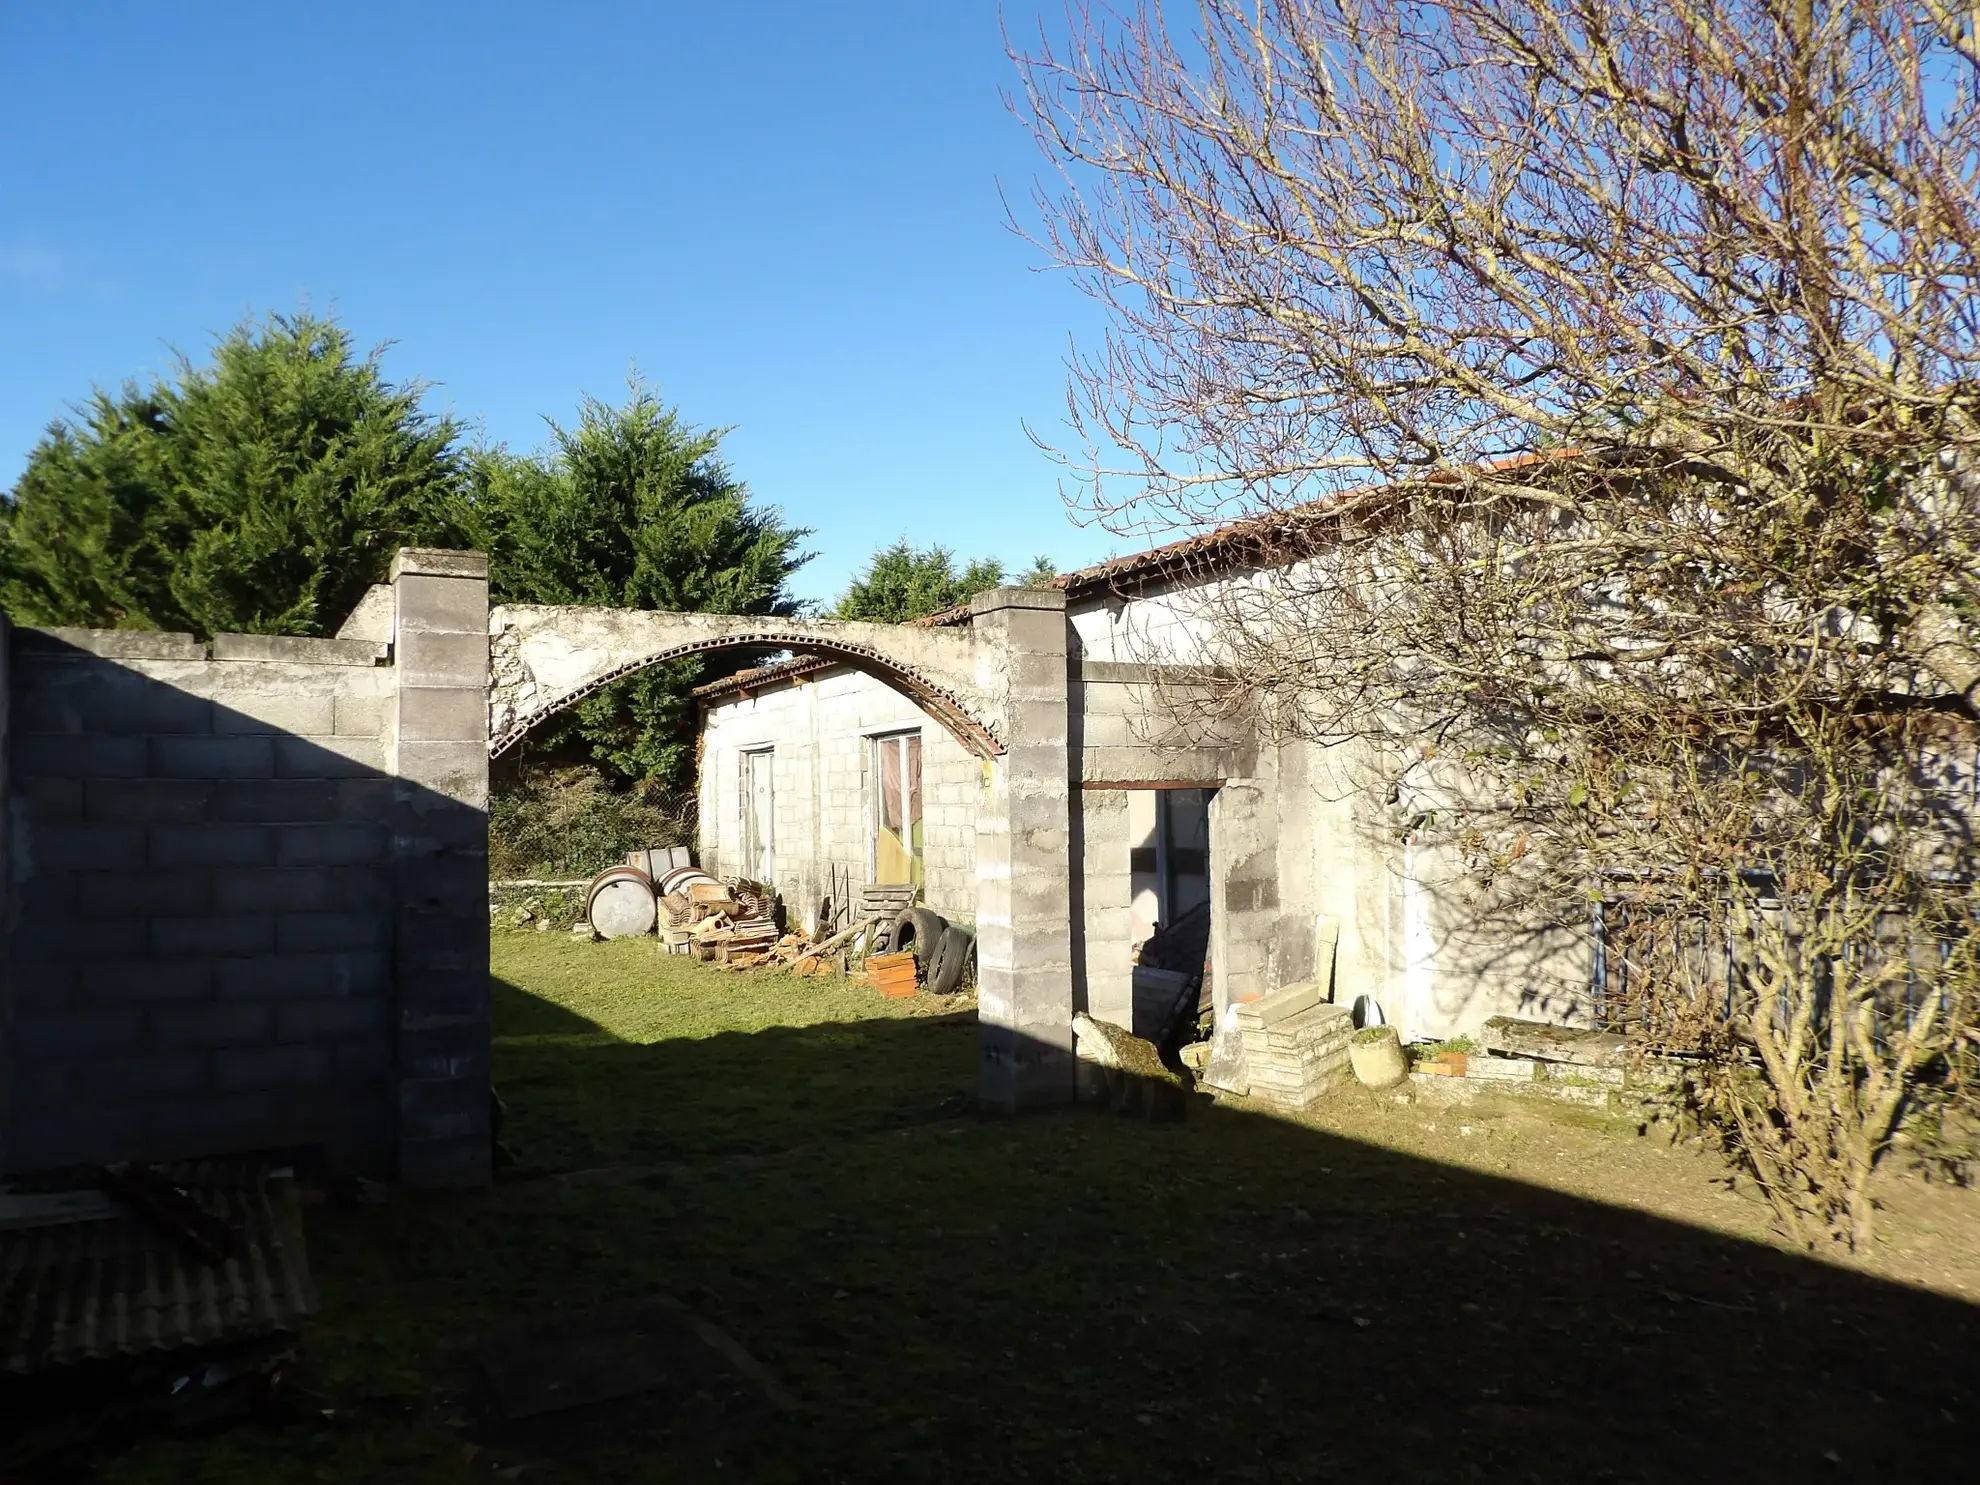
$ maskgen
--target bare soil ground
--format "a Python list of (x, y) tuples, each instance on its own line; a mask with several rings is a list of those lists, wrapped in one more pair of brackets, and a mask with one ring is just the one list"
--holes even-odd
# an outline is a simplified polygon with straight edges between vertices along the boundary
[[(1349, 1091), (1304, 1123), (1199, 1101), (1182, 1124), (1147, 1124), (1083, 1109), (997, 1122), (966, 1113), (977, 1053), (973, 1016), (931, 1001), (887, 1002), (853, 986), (700, 970), (636, 944), (583, 945), (552, 935), (497, 935), (497, 1070), (518, 1162), (491, 1191), (316, 1210), (309, 1240), (325, 1303), (285, 1410), (211, 1438), (151, 1440), (102, 1461), (111, 1481), (1345, 1481), (1967, 1479), (1980, 1409), (1980, 1201), (1970, 1192), (1888, 1181), (1882, 1240), (1862, 1258), (1822, 1262), (1772, 1246), (1757, 1197), (1727, 1187), (1719, 1160), (1577, 1111), (1501, 1101), (1446, 1108)], [(665, 1425), (696, 1402), (661, 1392), (533, 1434), (525, 1447), (478, 1428), (453, 1386), (463, 1339), (534, 1317), (665, 1298), (737, 1341), (788, 1393), (788, 1407), (694, 1439)]]

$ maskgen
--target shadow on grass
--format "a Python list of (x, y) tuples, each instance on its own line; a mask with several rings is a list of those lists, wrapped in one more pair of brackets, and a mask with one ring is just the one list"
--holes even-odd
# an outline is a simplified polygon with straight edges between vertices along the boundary
[(952, 1118), (967, 1111), (974, 1076), (977, 1021), (971, 1013), (893, 1021), (786, 1026), (643, 1043), (622, 1041), (594, 1021), (497, 977), (491, 987), (498, 1087), (509, 1109), (504, 1138), (518, 1157), (520, 1175), (688, 1161), (712, 1155), (773, 1152), (803, 1143)]
[[(945, 1116), (974, 1078), (976, 1041), (968, 1018), (885, 1019), (631, 1046), (603, 1040), (581, 1015), (508, 1004), (496, 1065), (525, 1167), (657, 1164), (619, 1185), (513, 1175), (486, 1194), (406, 1200), (379, 1211), (326, 1213), (311, 1235), (328, 1305), (311, 1352), (327, 1394), (420, 1375), (418, 1358), (453, 1337), (515, 1316), (671, 1295), (736, 1336), (799, 1400), (792, 1414), (723, 1448), (720, 1478), (751, 1480), (1355, 1481), (1957, 1479), (1972, 1471), (1980, 1310), (1671, 1222), (1197, 1102), (1184, 1123), (1153, 1125), (1083, 1109), (1005, 1121)], [(588, 1458), (547, 1479), (711, 1479), (715, 1461), (644, 1452)], [(314, 1478), (356, 1478), (394, 1446), (320, 1451)], [(266, 1478), (288, 1478), (281, 1441), (270, 1439)], [(393, 1478), (456, 1478), (405, 1466)]]
[(553, 1001), (534, 995), (502, 976), (492, 975), (490, 979), (490, 1021), (498, 1036), (511, 1039), (550, 1036), (611, 1036), (597, 1022)]

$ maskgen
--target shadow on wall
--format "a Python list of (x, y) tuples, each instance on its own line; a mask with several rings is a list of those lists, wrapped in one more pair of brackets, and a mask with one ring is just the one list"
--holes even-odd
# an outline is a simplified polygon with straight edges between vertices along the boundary
[[(486, 843), (484, 743), (432, 738), (486, 727), (484, 718), (418, 725), (420, 710), (455, 703), (460, 687), (424, 686), (374, 644), (223, 636), (212, 659), (190, 636), (21, 630), (13, 636), (8, 732), (12, 907), (0, 1007), (0, 1171), (23, 1172), (80, 1163), (270, 1152), (325, 1155), (334, 1167), (416, 1179), (475, 1180), (487, 1172)], [(443, 791), (401, 777), (413, 752), (424, 776), (458, 753), (461, 779)]]
[[(574, 1310), (668, 1291), (736, 1336), (799, 1400), (791, 1417), (727, 1441), (724, 1477), (869, 1479), (1434, 1480), (1961, 1478), (1970, 1467), (1980, 1309), (1710, 1232), (1199, 1102), (1183, 1124), (1149, 1124), (1081, 1109), (1005, 1122), (956, 1115), (974, 1083), (973, 1027), (966, 1017), (878, 1020), (632, 1045), (498, 982), (496, 1062), (520, 1166), (490, 1194), (344, 1215), (311, 1243), (330, 1287), (363, 1284), (369, 1323), (462, 1330), (543, 1309)], [(668, 1399), (648, 1396), (597, 1407), (567, 1434), (571, 1450), (614, 1444), (663, 1452)], [(379, 1344), (367, 1321), (328, 1317), (320, 1357)], [(605, 1166), (610, 1178), (544, 1179)]]

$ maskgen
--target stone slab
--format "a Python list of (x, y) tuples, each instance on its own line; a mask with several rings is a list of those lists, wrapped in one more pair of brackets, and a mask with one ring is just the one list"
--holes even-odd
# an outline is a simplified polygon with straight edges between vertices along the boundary
[(1620, 1034), (1566, 1027), (1509, 1017), (1490, 1017), (1480, 1030), (1480, 1043), (1486, 1050), (1521, 1057), (1621, 1068), (1628, 1059), (1628, 1040)]
[(386, 646), (376, 641), (341, 638), (331, 639), (249, 634), (219, 633), (212, 638), (212, 656), (215, 661), (242, 662), (268, 662), (371, 667), (386, 658)]
[(118, 630), (49, 626), (45, 627), (20, 627), (14, 631), (24, 649), (43, 652), (78, 651), (101, 658), (120, 659), (205, 660), (205, 647), (192, 634), (131, 630)]
[(1516, 1082), (1534, 1082), (1540, 1075), (1540, 1064), (1533, 1059), (1507, 1058), (1493, 1056), (1469, 1057), (1466, 1064), (1466, 1077), (1477, 1079)]
[(1268, 1027), (1320, 1004), (1319, 988), (1310, 983), (1287, 987), (1255, 1000), (1237, 1003), (1234, 1008), (1239, 1026), (1245, 1029)]

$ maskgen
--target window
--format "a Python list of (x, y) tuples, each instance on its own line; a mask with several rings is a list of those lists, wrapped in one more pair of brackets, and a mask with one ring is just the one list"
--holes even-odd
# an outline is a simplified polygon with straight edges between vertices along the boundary
[(872, 798), (873, 835), (870, 878), (876, 883), (923, 883), (923, 841), (920, 732), (882, 736), (873, 739)]
[(740, 753), (740, 783), (742, 876), (767, 885), (774, 880), (774, 806), (773, 773), (774, 750), (766, 748)]

